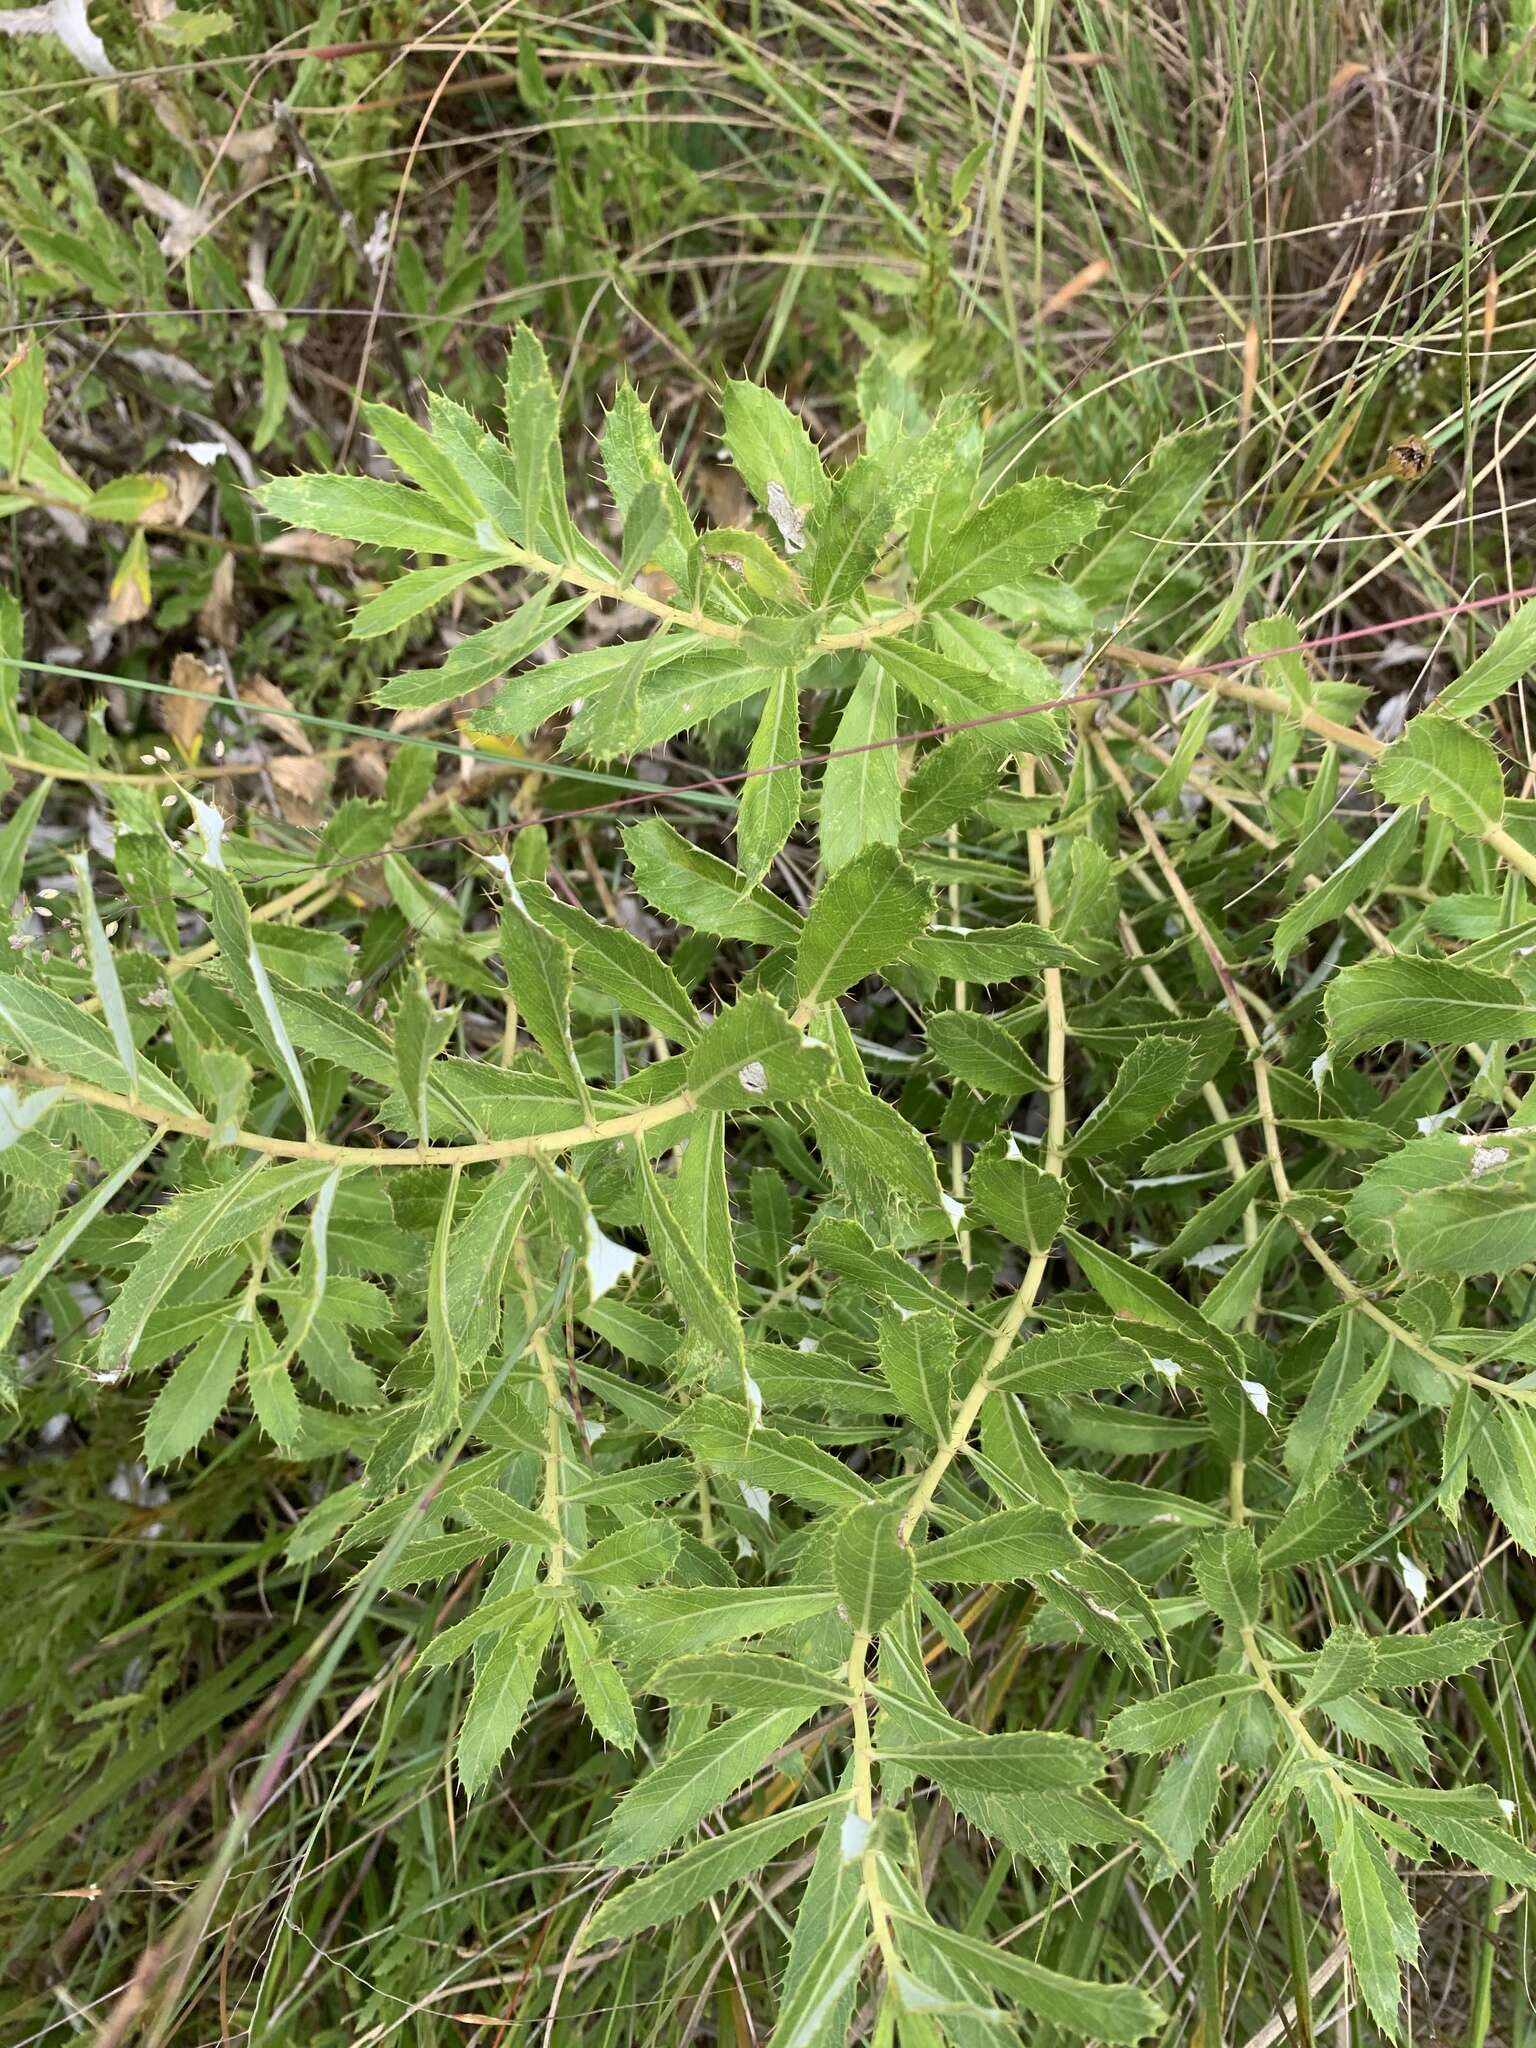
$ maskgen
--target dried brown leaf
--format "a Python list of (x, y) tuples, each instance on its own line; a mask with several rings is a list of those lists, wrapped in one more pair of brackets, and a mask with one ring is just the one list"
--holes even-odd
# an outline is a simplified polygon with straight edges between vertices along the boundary
[(208, 597), (198, 614), (199, 627), (205, 638), (229, 651), (235, 647), (239, 636), (237, 608), (235, 602), (235, 560), (233, 554), (225, 554), (215, 569)]
[(291, 701), (279, 686), (263, 675), (255, 674), (240, 683), (238, 693), (242, 702), (252, 707), (259, 722), (277, 734), (287, 746), (297, 753), (307, 755), (313, 752), (312, 743)]
[(171, 693), (157, 699), (161, 724), (187, 762), (196, 761), (200, 750), (202, 731), (213, 703), (220, 693), (221, 679), (219, 672), (192, 654), (180, 653), (173, 662), (170, 679)]

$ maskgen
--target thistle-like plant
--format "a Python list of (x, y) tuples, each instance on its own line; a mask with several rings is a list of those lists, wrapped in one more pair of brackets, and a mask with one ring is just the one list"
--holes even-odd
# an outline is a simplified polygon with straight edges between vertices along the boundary
[[(472, 1586), (419, 1662), (471, 1671), (455, 1746), (463, 1793), (485, 1799), (538, 1694), (568, 1689), (603, 1743), (636, 1759), (593, 1854), (624, 1880), (584, 1925), (589, 1947), (701, 1912), (805, 1844), (807, 1877), (787, 1894), (776, 2048), (842, 2043), (861, 2009), (877, 2040), (968, 2048), (1030, 2021), (1115, 2044), (1156, 2032), (1164, 2015), (1141, 1987), (1062, 1974), (995, 1935), (988, 1896), (966, 1927), (928, 1903), (936, 1816), (1062, 1885), (1088, 1859), (1136, 1858), (1153, 1885), (1195, 1874), (1202, 1909), (1302, 1866), (1332, 1888), (1361, 1999), (1390, 2035), (1418, 1937), (1408, 1873), (1440, 1854), (1529, 1887), (1536, 1860), (1493, 1783), (1439, 1789), (1423, 1693), (1500, 1653), (1497, 1618), (1434, 1619), (1426, 1569), (1491, 1516), (1536, 1549), (1536, 1378), (1506, 1280), (1536, 1261), (1536, 1140), (1520, 1113), (1532, 1011), (1536, 804), (1512, 797), (1480, 717), (1533, 660), (1536, 613), (1522, 611), (1390, 746), (1352, 724), (1364, 692), (1320, 679), (1284, 618), (1249, 628), (1251, 663), (1106, 703), (1134, 650), (1113, 651), (1075, 701), (1038, 649), (1092, 648), (1202, 490), (1204, 443), (1175, 440), (1118, 496), (1050, 477), (999, 481), (976, 405), (949, 399), (929, 416), (898, 376), (868, 380), (863, 452), (834, 475), (787, 406), (750, 383), (726, 388), (723, 440), (759, 515), (750, 526), (698, 531), (643, 400), (620, 388), (601, 445), (618, 539), (599, 546), (569, 511), (555, 386), (528, 332), (509, 352), (504, 435), (438, 398), (425, 425), (375, 406), (366, 423), (400, 478), (305, 476), (267, 486), (269, 513), (416, 560), (357, 612), (357, 636), (393, 633), (469, 586), (519, 593), (506, 615), (378, 689), (380, 704), (423, 713), (481, 691), (473, 731), (524, 742), (564, 718), (563, 759), (611, 764), (709, 724), (746, 740), (738, 802), (679, 831), (658, 782), (622, 834), (630, 883), (662, 944), (587, 909), (548, 865), (552, 836), (463, 811), (430, 832), (432, 752), (402, 746), (383, 795), (344, 802), (304, 866), (197, 795), (185, 834), (167, 832), (163, 776), (113, 769), (101, 729), (76, 749), (18, 708), (19, 616), (7, 609), (2, 751), (33, 782), (0, 838), (7, 904), (53, 784), (95, 786), (111, 812), (117, 881), (76, 860), (72, 930), (14, 928), (0, 983), (5, 1169), (14, 1234), (33, 1240), (0, 1292), (7, 1348), (83, 1281), (106, 1301), (69, 1356), (101, 1382), (152, 1381), (144, 1456), (156, 1468), (193, 1456), (229, 1410), (253, 1416), (279, 1460), (352, 1470), (300, 1523), (293, 1554), (356, 1563), (365, 1589)], [(1023, 1720), (1009, 1677), (1027, 1659), (1059, 1668), (1050, 1726)], [(536, 663), (592, 611), (643, 624)], [(1239, 760), (1205, 749), (1217, 709), (1236, 717)], [(1208, 1956), (1200, 1992), (1219, 2039), (1221, 1967)], [(363, 919), (387, 905), (399, 961)], [(991, 1664), (957, 1683), (980, 1632)]]

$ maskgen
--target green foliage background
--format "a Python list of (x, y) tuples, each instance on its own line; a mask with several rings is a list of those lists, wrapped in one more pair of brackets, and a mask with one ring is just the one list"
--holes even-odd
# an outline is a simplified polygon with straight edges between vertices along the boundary
[(1536, 1452), (1536, 1152), (1528, 1123), (1536, 825), (1524, 691), (1536, 646), (1528, 531), (1530, 18), (1339, 21), (1311, 10), (895, 9), (866, 5), (464, 14), (99, 11), (106, 77), (44, 35), (5, 44), (8, 361), (0, 394), (8, 594), (0, 602), (0, 1052), (0, 1400), (7, 1499), (0, 2006), (8, 2040), (465, 2041), (986, 2044), (998, 2041), (1527, 2040)]

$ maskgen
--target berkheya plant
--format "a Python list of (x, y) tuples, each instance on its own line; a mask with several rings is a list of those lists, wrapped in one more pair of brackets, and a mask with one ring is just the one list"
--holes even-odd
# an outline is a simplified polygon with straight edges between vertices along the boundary
[[(933, 1793), (1003, 1854), (1065, 1882), (1085, 1853), (1139, 1854), (1153, 1880), (1196, 1873), (1204, 1912), (1306, 1856), (1327, 1871), (1363, 2002), (1390, 2035), (1418, 1935), (1406, 1873), (1439, 1854), (1528, 1887), (1536, 1862), (1492, 1785), (1439, 1789), (1416, 1694), (1494, 1655), (1502, 1631), (1480, 1618), (1395, 1626), (1364, 1597), (1339, 1621), (1317, 1585), (1414, 1543), (1387, 1530), (1391, 1471), (1369, 1491), (1350, 1466), (1384, 1405), (1440, 1444), (1438, 1491), (1401, 1517), (1493, 1514), (1536, 1549), (1536, 1379), (1498, 1283), (1536, 1258), (1536, 1134), (1519, 1126), (1509, 1049), (1530, 1033), (1536, 806), (1511, 797), (1479, 716), (1532, 662), (1536, 615), (1527, 610), (1389, 747), (1350, 724), (1363, 693), (1316, 679), (1285, 619), (1250, 630), (1258, 679), (1198, 683), (1171, 755), (1140, 709), (1051, 708), (1063, 685), (1020, 638), (1085, 631), (1149, 558), (1148, 519), (1189, 488), (1190, 445), (1170, 443), (1120, 500), (1045, 476), (984, 491), (978, 409), (953, 399), (928, 417), (896, 379), (869, 379), (864, 452), (834, 475), (791, 410), (749, 383), (726, 388), (723, 438), (762, 519), (753, 528), (697, 531), (643, 401), (620, 389), (601, 446), (622, 540), (608, 552), (569, 514), (554, 385), (526, 331), (510, 349), (504, 438), (440, 397), (425, 426), (378, 406), (367, 423), (401, 478), (299, 476), (263, 493), (281, 519), (417, 558), (357, 613), (358, 636), (394, 630), (488, 574), (522, 581), (517, 609), (377, 694), (418, 711), (497, 685), (475, 728), (523, 738), (565, 714), (567, 754), (606, 762), (755, 706), (731, 862), (650, 815), (624, 832), (635, 891), (687, 939), (673, 959), (549, 886), (542, 833), (467, 835), (469, 878), (451, 892), (423, 873), (431, 755), (402, 747), (383, 798), (342, 805), (306, 873), (199, 797), (184, 837), (168, 833), (155, 774), (105, 780), (126, 929), (103, 923), (86, 863), (75, 864), (77, 930), (3, 955), (4, 1172), (34, 1245), (0, 1291), (0, 1331), (13, 1354), (39, 1308), (62, 1324), (81, 1280), (109, 1299), (78, 1355), (100, 1381), (153, 1376), (144, 1455), (154, 1467), (191, 1457), (230, 1408), (251, 1414), (282, 1459), (358, 1462), (298, 1529), (295, 1554), (357, 1560), (366, 1586), (400, 1589), (482, 1572), (474, 1604), (423, 1644), (422, 1664), (471, 1668), (456, 1758), (465, 1794), (485, 1796), (540, 1687), (567, 1686), (605, 1745), (642, 1754), (596, 1852), (626, 1874), (585, 1923), (588, 1946), (678, 1920), (814, 1843), (783, 1970), (777, 2048), (844, 2041), (863, 1989), (903, 2044), (995, 2042), (1019, 2015), (1097, 2040), (1135, 2042), (1164, 2017), (1142, 1988), (1069, 1977), (930, 1908), (917, 1826)], [(930, 1676), (999, 1600), (1012, 1601), (1020, 1652), (1112, 1667), (1135, 1696), (1099, 1726), (1084, 1684), (1066, 1726), (1025, 1726), (1005, 1683), (957, 1718)], [(1262, 837), (1285, 907), (1252, 945), (1212, 923), (1232, 805), (1199, 755), (1218, 692), (1248, 713), (1283, 838)], [(0, 838), (7, 904), (51, 783), (100, 777), (103, 734), (76, 750), (17, 709), (18, 616), (7, 610), (3, 753), (39, 777)], [(378, 876), (418, 941), (381, 1003), (319, 913), (354, 868)], [(589, 608), (619, 600), (654, 630), (520, 668)], [(1467, 875), (1463, 915), (1436, 923), (1394, 881)], [(820, 880), (805, 901), (769, 884), (814, 821)], [(804, 774), (806, 693), (832, 742), (815, 785)], [(1385, 814), (1335, 807), (1363, 761)], [(1301, 748), (1316, 748), (1305, 798), (1286, 784)]]

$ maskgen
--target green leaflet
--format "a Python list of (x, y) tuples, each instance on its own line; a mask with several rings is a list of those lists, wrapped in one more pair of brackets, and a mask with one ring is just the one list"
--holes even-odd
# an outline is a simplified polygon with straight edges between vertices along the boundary
[(822, 777), (818, 809), (821, 856), (828, 875), (836, 873), (867, 848), (877, 845), (896, 846), (901, 838), (901, 809), (895, 689), (879, 664), (867, 661), (843, 711)]
[(144, 1248), (136, 1254), (124, 1284), (111, 1304), (99, 1342), (104, 1368), (112, 1372), (132, 1364), (137, 1344), (153, 1311), (166, 1299), (181, 1273), (193, 1262), (260, 1234), (324, 1185), (332, 1170), (329, 1164), (298, 1162), (244, 1169), (209, 1187), (184, 1193), (153, 1214), (143, 1234)]
[(1119, 1149), (1135, 1141), (1175, 1107), (1189, 1084), (1193, 1048), (1181, 1038), (1148, 1037), (1132, 1048), (1117, 1073), (1110, 1091), (1072, 1135), (1068, 1145), (1074, 1154), (1089, 1157)]
[(931, 1150), (925, 1140), (892, 1106), (853, 1083), (838, 1081), (829, 1083), (810, 1104), (819, 1150), (835, 1185), (846, 1191), (856, 1211), (867, 1216), (902, 1209), (918, 1213), (940, 1209), (944, 1203)]
[(894, 851), (884, 846), (871, 846), (850, 861), (820, 889), (799, 936), (796, 965), (798, 993), (807, 1012), (842, 993), (865, 976), (903, 956), (927, 924), (933, 907), (931, 890), (917, 882)]
[(742, 872), (750, 885), (762, 881), (799, 821), (803, 802), (803, 777), (798, 761), (801, 750), (798, 690), (793, 672), (778, 675), (769, 687), (746, 762), (751, 773), (742, 786), (736, 824), (738, 855)]
[(736, 1111), (766, 1108), (775, 1103), (801, 1101), (815, 1094), (829, 1078), (833, 1064), (828, 1048), (810, 1043), (772, 998), (762, 993), (742, 997), (708, 1026), (688, 1055), (686, 1067), (688, 1092), (700, 1107)]
[(623, 1662), (648, 1670), (684, 1653), (737, 1642), (823, 1616), (834, 1606), (835, 1596), (830, 1590), (795, 1591), (776, 1588), (752, 1588), (735, 1585), (661, 1590), (608, 1604), (608, 1615)]
[(700, 1028), (700, 1020), (672, 970), (648, 947), (630, 933), (599, 922), (578, 907), (564, 903), (542, 884), (520, 883), (523, 901), (532, 916), (569, 943), (580, 979), (681, 1045), (692, 1043)]
[(1049, 1250), (1064, 1222), (1069, 1198), (1064, 1184), (1025, 1156), (1014, 1139), (990, 1140), (974, 1157), (968, 1181), (968, 1201), (975, 1214), (1011, 1241), (1040, 1255)]
[(652, 1768), (619, 1803), (603, 1836), (601, 1858), (610, 1868), (645, 1861), (660, 1855), (758, 1771), (796, 1731), (806, 1716), (802, 1708), (792, 1708), (768, 1715), (750, 1714), (737, 1715), (669, 1753), (664, 1761)]
[(1202, 1598), (1227, 1628), (1240, 1632), (1256, 1628), (1262, 1613), (1262, 1592), (1259, 1559), (1253, 1535), (1245, 1525), (1205, 1538), (1193, 1556), (1195, 1578)]
[(919, 594), (928, 606), (952, 605), (997, 586), (1014, 583), (1055, 562), (1095, 528), (1102, 513), (1096, 494), (1055, 478), (1037, 478), (1007, 487), (937, 545), (919, 587)]
[[(775, 1429), (750, 1408), (712, 1394), (690, 1405), (676, 1428), (706, 1469), (785, 1496), (802, 1504), (837, 1507), (867, 1499), (869, 1487), (837, 1458), (801, 1436)], [(748, 1388), (755, 1394), (756, 1383), (749, 1379)]]
[(632, 1749), (637, 1739), (637, 1728), (633, 1709), (619, 1671), (601, 1647), (597, 1632), (574, 1605), (567, 1603), (561, 1606), (560, 1621), (567, 1665), (576, 1695), (589, 1722), (604, 1742), (621, 1749)]
[(695, 847), (659, 819), (628, 827), (623, 840), (640, 891), (656, 908), (689, 928), (766, 945), (795, 939), (800, 921), (786, 905), (760, 886), (753, 886), (725, 863)]
[(880, 1370), (902, 1414), (911, 1419), (933, 1444), (942, 1443), (947, 1436), (953, 1404), (956, 1345), (954, 1326), (948, 1317), (932, 1310), (904, 1311), (882, 1315), (879, 1336)]
[(915, 1584), (912, 1552), (899, 1534), (899, 1511), (871, 1502), (853, 1509), (841, 1522), (833, 1545), (833, 1576), (841, 1607), (856, 1635), (876, 1635), (902, 1608)]
[(1285, 1447), (1285, 1463), (1305, 1493), (1316, 1495), (1333, 1477), (1356, 1432), (1362, 1426), (1387, 1380), (1387, 1358), (1363, 1317), (1347, 1310), (1288, 1434)]
[(1080, 1547), (1060, 1517), (1042, 1508), (1024, 1507), (987, 1514), (922, 1547), (916, 1553), (917, 1574), (926, 1582), (956, 1585), (989, 1584), (1036, 1577), (1059, 1570), (1075, 1558)]
[(460, 557), (480, 552), (469, 524), (438, 505), (423, 491), (361, 477), (313, 477), (275, 478), (257, 493), (266, 510), (290, 525), (310, 528), (366, 544)]
[(542, 1050), (568, 1081), (587, 1115), (592, 1114), (585, 1081), (580, 1069), (571, 1035), (571, 1001), (573, 981), (573, 953), (563, 939), (537, 921), (522, 896), (510, 866), (502, 856), (496, 863), (505, 898), (500, 930), (501, 956), (509, 993), (518, 1014)]
[(1397, 867), (1416, 837), (1416, 821), (1410, 809), (1394, 811), (1313, 889), (1304, 894), (1276, 923), (1272, 947), (1277, 967), (1284, 967), (1305, 938), (1320, 925), (1336, 920), (1353, 904), (1376, 889)]
[(1401, 1966), (1418, 1955), (1418, 1925), (1401, 1876), (1393, 1869), (1384, 1848), (1354, 1806), (1340, 1803), (1337, 1812), (1337, 1836), (1328, 1849), (1329, 1871), (1339, 1899), (1340, 1912), (1354, 1972), (1367, 2007), (1384, 2032), (1395, 2039), (1399, 2033), (1398, 2013), (1401, 1996)]
[(133, 1072), (123, 1063), (109, 1031), (100, 1021), (47, 988), (11, 974), (0, 974), (0, 1033), (5, 1044), (22, 1049), (38, 1065), (126, 1096), (138, 1095), (147, 1106), (163, 1109), (174, 1115), (196, 1115), (194, 1104), (147, 1060), (138, 1062)]
[[(804, 424), (777, 395), (744, 380), (728, 380), (723, 389), (722, 408), (725, 439), (736, 465), (760, 509), (773, 519), (775, 486), (802, 523), (825, 506), (832, 487)], [(785, 542), (791, 552), (797, 551), (794, 542)]]
[(1112, 2043), (1135, 2043), (1165, 2023), (1166, 2015), (1149, 1995), (1132, 1986), (1097, 1984), (1069, 1977), (996, 1945), (950, 1931), (926, 1919), (912, 1924), (921, 1925), (925, 1940), (944, 1956), (984, 1982), (1026, 2012), (1069, 2033)]
[(690, 581), (696, 544), (691, 520), (671, 468), (664, 456), (649, 410), (627, 382), (617, 391), (605, 425), (602, 444), (603, 468), (624, 524), (626, 558), (633, 552), (630, 531), (635, 508), (645, 490), (653, 489), (659, 516), (653, 527), (651, 544), (642, 550), (631, 574), (653, 561), (686, 587)]
[(1436, 1046), (1508, 1041), (1530, 1031), (1531, 1008), (1510, 978), (1443, 958), (1379, 957), (1341, 971), (1329, 985), (1324, 997), (1330, 1046), (1336, 1059), (1388, 1044), (1416, 1042)]
[(525, 1717), (555, 1624), (555, 1612), (551, 1609), (536, 1616), (526, 1627), (510, 1629), (494, 1638), (477, 1661), (475, 1680), (458, 1737), (455, 1756), (460, 1782), (467, 1796), (474, 1796), (489, 1780), (516, 1737)]
[(1259, 1681), (1243, 1671), (1197, 1679), (1172, 1691), (1126, 1707), (1113, 1717), (1104, 1734), (1109, 1746), (1133, 1753), (1155, 1753), (1170, 1750), (1195, 1739), (1223, 1716), (1229, 1701), (1257, 1691)]
[(651, 1687), (674, 1705), (704, 1706), (719, 1704), (736, 1711), (773, 1711), (799, 1705), (812, 1712), (832, 1702), (845, 1703), (847, 1696), (841, 1675), (834, 1680), (791, 1658), (766, 1651), (717, 1651), (704, 1655), (679, 1657), (661, 1668), (651, 1679)]
[(636, 1151), (636, 1169), (640, 1187), (641, 1211), (651, 1251), (668, 1291), (679, 1308), (690, 1331), (717, 1358), (730, 1364), (745, 1378), (745, 1349), (738, 1315), (734, 1272), (707, 1261), (698, 1245), (683, 1228), (668, 1194), (642, 1151)]
[(625, 1938), (648, 1927), (666, 1925), (713, 1896), (748, 1877), (827, 1820), (844, 1802), (831, 1797), (795, 1805), (783, 1812), (730, 1829), (721, 1836), (698, 1843), (657, 1870), (607, 1899), (583, 1931), (582, 1947)]
[(944, 1011), (928, 1019), (927, 1042), (935, 1058), (953, 1077), (985, 1092), (1010, 1097), (1047, 1086), (1047, 1080), (1006, 1028), (984, 1013), (971, 1011)]
[(1504, 807), (1504, 782), (1498, 758), (1490, 743), (1450, 718), (1433, 713), (1412, 718), (1403, 734), (1376, 762), (1371, 775), (1376, 786), (1392, 803), (1409, 804), (1422, 800), (1461, 830), (1481, 835), (1500, 826)]
[(1489, 644), (1456, 681), (1440, 692), (1433, 705), (1434, 715), (1451, 720), (1473, 716), (1488, 706), (1536, 665), (1536, 603), (1527, 600), (1514, 611)]
[(145, 1460), (152, 1469), (170, 1465), (195, 1447), (213, 1426), (226, 1405), (244, 1361), (247, 1338), (246, 1324), (232, 1318), (221, 1328), (208, 1332), (181, 1362), (159, 1392), (145, 1424)]

